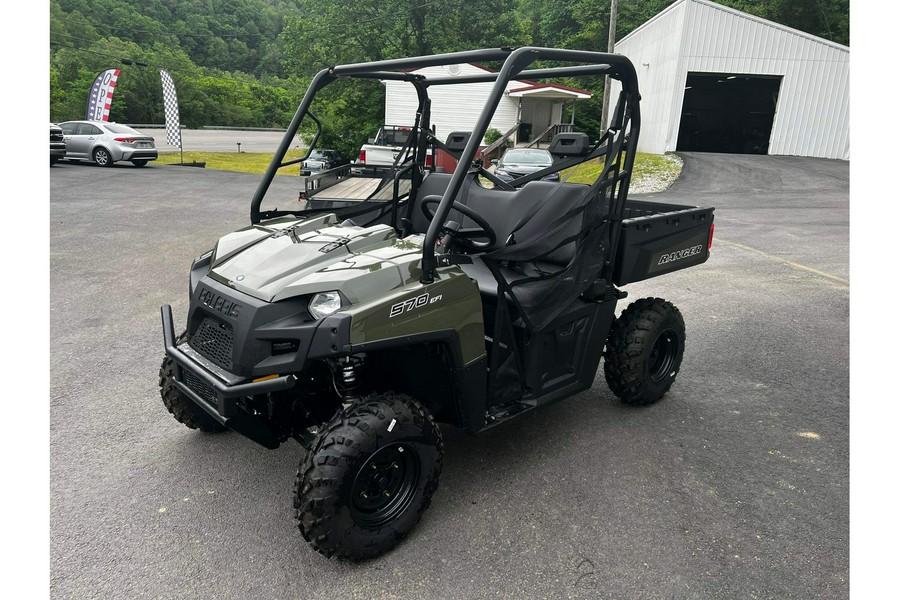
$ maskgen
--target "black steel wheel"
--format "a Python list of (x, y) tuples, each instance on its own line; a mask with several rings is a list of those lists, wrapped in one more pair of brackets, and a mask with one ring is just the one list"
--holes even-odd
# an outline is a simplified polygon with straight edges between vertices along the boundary
[(356, 474), (350, 493), (350, 510), (358, 524), (370, 529), (376, 529), (394, 520), (408, 508), (414, 497), (419, 476), (419, 461), (415, 448), (402, 444), (394, 444), (377, 450)]
[(93, 155), (93, 160), (97, 165), (105, 167), (112, 166), (114, 161), (113, 161), (109, 151), (101, 147), (99, 147), (94, 150)]
[(294, 485), (294, 510), (300, 532), (310, 545), (325, 556), (356, 560), (373, 558), (393, 548), (411, 531), (427, 508), (437, 487), (441, 468), (442, 442), (440, 431), (430, 414), (419, 402), (405, 395), (388, 392), (368, 396), (352, 407), (339, 413), (319, 433), (299, 468)]
[(685, 327), (682, 315), (674, 305), (660, 298), (645, 298), (634, 302), (626, 308), (610, 329), (604, 354), (604, 374), (609, 387), (625, 403), (635, 405), (648, 405), (661, 399), (675, 380), (683, 357), (685, 340)]
[[(209, 433), (223, 432), (227, 429), (175, 387), (174, 382), (176, 364), (172, 359), (167, 356), (163, 359), (159, 372), (159, 383), (161, 398), (168, 411), (181, 423), (189, 428)], [(181, 343), (185, 338), (187, 332), (183, 332), (176, 339), (176, 344)]]

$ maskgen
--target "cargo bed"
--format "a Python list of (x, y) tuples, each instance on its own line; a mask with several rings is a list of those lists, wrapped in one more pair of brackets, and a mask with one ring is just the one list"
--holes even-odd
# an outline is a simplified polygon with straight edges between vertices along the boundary
[(713, 208), (696, 207), (638, 200), (628, 200), (625, 207), (613, 274), (613, 283), (620, 286), (654, 277), (703, 263), (708, 259), (712, 240)]

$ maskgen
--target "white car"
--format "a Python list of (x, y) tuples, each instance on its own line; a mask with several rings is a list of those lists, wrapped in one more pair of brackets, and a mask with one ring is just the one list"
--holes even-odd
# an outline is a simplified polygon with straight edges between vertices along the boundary
[(94, 162), (101, 166), (110, 166), (119, 161), (130, 161), (134, 165), (140, 167), (145, 166), (148, 161), (157, 159), (158, 155), (153, 138), (122, 124), (99, 121), (70, 121), (59, 124), (63, 131), (66, 144), (66, 160), (74, 159)]

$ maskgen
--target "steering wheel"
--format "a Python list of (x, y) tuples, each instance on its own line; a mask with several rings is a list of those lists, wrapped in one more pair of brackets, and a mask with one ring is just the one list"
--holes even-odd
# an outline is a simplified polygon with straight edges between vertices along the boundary
[[(484, 252), (494, 247), (497, 241), (497, 236), (490, 224), (480, 215), (464, 204), (454, 201), (451, 208), (461, 213), (475, 222), (478, 228), (470, 228), (453, 231), (445, 226), (441, 228), (441, 232), (452, 234), (454, 242), (467, 250), (477, 252)], [(435, 213), (428, 206), (441, 203), (441, 196), (431, 195), (425, 198), (421, 205), (422, 211), (430, 222), (434, 219)], [(475, 241), (479, 238), (487, 238), (487, 241)]]

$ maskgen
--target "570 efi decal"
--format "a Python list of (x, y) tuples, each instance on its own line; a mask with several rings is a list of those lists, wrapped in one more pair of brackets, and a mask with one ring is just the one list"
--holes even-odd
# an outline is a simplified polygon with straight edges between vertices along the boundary
[(430, 297), (428, 292), (421, 295), (392, 305), (390, 312), (390, 319), (412, 310), (441, 300), (442, 295)]

